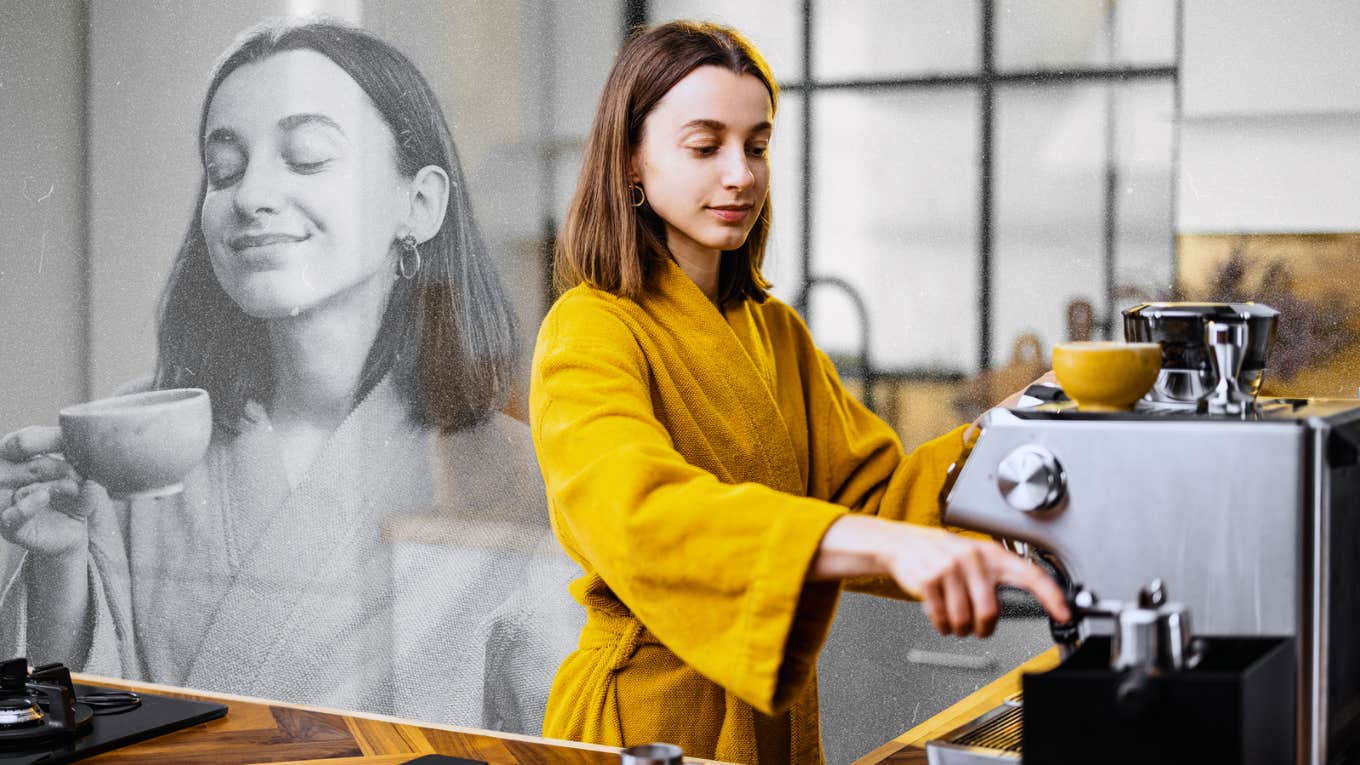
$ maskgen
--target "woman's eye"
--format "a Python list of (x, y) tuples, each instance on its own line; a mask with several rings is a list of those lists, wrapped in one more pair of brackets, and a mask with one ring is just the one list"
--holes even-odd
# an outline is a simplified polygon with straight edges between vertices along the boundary
[(749, 152), (756, 157), (763, 157), (767, 154), (768, 147), (764, 145), (750, 146)]
[(310, 125), (303, 125), (289, 134), (282, 148), (282, 158), (293, 172), (304, 174), (314, 174), (322, 171), (340, 155), (334, 136), (327, 129)]
[(322, 160), (300, 161), (294, 160), (289, 162), (290, 168), (296, 172), (303, 174), (312, 174), (320, 172), (330, 163), (330, 159), (320, 159)]
[(697, 156), (710, 156), (716, 153), (718, 149), (718, 146), (705, 145), (701, 146), (691, 146), (690, 148)]
[(210, 186), (215, 189), (219, 189), (231, 185), (242, 173), (244, 169), (243, 163), (232, 161), (210, 161), (205, 164), (205, 174)]
[(216, 189), (231, 185), (244, 172), (246, 165), (246, 155), (240, 147), (230, 141), (210, 141), (204, 152), (204, 171), (207, 181), (212, 188)]

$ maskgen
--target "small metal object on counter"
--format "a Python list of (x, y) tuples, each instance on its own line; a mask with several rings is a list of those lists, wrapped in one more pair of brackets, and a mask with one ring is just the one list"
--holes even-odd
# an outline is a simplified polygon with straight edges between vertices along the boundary
[(1254, 400), (1267, 370), (1267, 360), (1275, 339), (1280, 312), (1268, 306), (1255, 303), (1209, 303), (1163, 302), (1140, 304), (1123, 311), (1125, 340), (1136, 342), (1159, 342), (1162, 347), (1162, 369), (1146, 399), (1159, 404), (1179, 406), (1193, 409), (1214, 392), (1219, 379), (1214, 363), (1214, 352), (1205, 334), (1210, 324), (1231, 325), (1242, 328), (1236, 386)]
[(1209, 360), (1217, 375), (1217, 384), (1206, 399), (1209, 414), (1247, 415), (1253, 407), (1254, 397), (1243, 391), (1240, 377), (1247, 344), (1247, 326), (1242, 324), (1228, 324), (1208, 321), (1205, 330), (1205, 343), (1209, 350)]
[(670, 744), (657, 742), (633, 746), (620, 750), (620, 765), (681, 765), (683, 761), (683, 753), (680, 747)]
[(996, 660), (989, 656), (979, 656), (927, 650), (912, 648), (907, 655), (907, 660), (911, 663), (949, 668), (978, 671), (996, 670)]

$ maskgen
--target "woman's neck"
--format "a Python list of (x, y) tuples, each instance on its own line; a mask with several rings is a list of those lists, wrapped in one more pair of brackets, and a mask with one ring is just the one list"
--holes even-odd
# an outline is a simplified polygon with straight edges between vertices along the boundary
[(718, 250), (703, 247), (684, 236), (676, 236), (673, 231), (668, 231), (668, 247), (673, 257), (683, 272), (695, 283), (714, 306), (719, 306), (719, 281), (722, 253)]
[(365, 364), (381, 324), (391, 286), (391, 280), (379, 278), (357, 286), (329, 302), (299, 315), (268, 321), (268, 329), (274, 384), (273, 396), (268, 406), (270, 418), (276, 427), (299, 427), (331, 430), (339, 425), (352, 409)]

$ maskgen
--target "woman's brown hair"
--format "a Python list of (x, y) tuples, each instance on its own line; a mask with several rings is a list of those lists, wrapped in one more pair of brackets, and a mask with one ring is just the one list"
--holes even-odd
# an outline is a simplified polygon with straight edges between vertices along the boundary
[[(658, 268), (668, 257), (663, 223), (649, 205), (632, 206), (629, 179), (629, 161), (641, 140), (644, 121), (672, 87), (699, 66), (719, 66), (739, 75), (754, 75), (770, 92), (772, 111), (777, 105), (779, 90), (763, 57), (747, 39), (731, 28), (709, 23), (675, 21), (635, 31), (621, 50), (608, 77), (587, 142), (577, 188), (555, 247), (555, 286), (562, 291), (583, 282), (617, 295), (636, 300), (655, 287)], [(760, 271), (771, 223), (771, 203), (768, 193), (745, 243), (722, 256), (718, 285), (720, 303), (747, 298), (763, 303), (769, 286)]]
[[(393, 47), (360, 29), (328, 21), (296, 22), (281, 19), (247, 30), (215, 68), (202, 105), (199, 134), (200, 156), (207, 112), (220, 84), (237, 69), (285, 51), (310, 50), (322, 54), (342, 69), (365, 91), (393, 134), (398, 168), (407, 178), (426, 165), (441, 166), (453, 182), (440, 232), (419, 248), (423, 263), (414, 279), (396, 279), (377, 335), (366, 359), (355, 396), (355, 405), (388, 375), (416, 423), (451, 432), (476, 423), (503, 407), (511, 392), (513, 363), (517, 350), (512, 312), (475, 221), (452, 135), (433, 91), (413, 63)], [(245, 314), (225, 292), (212, 270), (201, 222), (204, 182), (188, 229), (161, 300), (155, 387), (203, 387), (210, 393), (216, 425), (228, 431), (237, 431), (249, 400), (268, 401), (275, 386), (264, 322)]]

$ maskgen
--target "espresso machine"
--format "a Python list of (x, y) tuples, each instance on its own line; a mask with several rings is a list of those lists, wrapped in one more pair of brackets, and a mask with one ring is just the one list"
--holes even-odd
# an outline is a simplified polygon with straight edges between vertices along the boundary
[(1098, 598), (1129, 598), (1154, 583), (1170, 592), (1199, 635), (1229, 638), (1288, 638), (1292, 644), (1294, 692), (1294, 710), (1294, 763), (1319, 765), (1360, 760), (1360, 486), (1360, 400), (1257, 399), (1279, 313), (1255, 304), (1146, 304), (1123, 311), (1127, 340), (1162, 342), (1163, 366), (1156, 385), (1131, 412), (1082, 412), (1055, 390), (1015, 409), (994, 409), (983, 418), (981, 435), (954, 478), (946, 500), (944, 522), (1003, 538), (1049, 568), (1067, 589), (1079, 619), (1053, 632), (1068, 653), (1087, 636), (1109, 631), (1099, 609), (1086, 608)]

